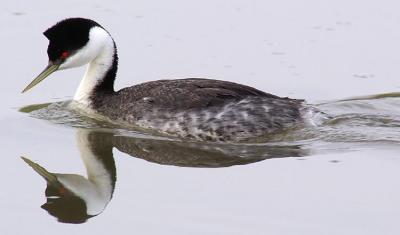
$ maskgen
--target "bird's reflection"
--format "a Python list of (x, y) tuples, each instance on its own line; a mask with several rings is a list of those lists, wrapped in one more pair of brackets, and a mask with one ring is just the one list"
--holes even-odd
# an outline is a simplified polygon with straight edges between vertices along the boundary
[(58, 218), (59, 222), (72, 223), (83, 223), (89, 218), (101, 213), (111, 199), (115, 187), (116, 177), (116, 170), (112, 150), (111, 135), (107, 133), (93, 132), (86, 130), (78, 130), (76, 137), (77, 145), (87, 173), (87, 178), (76, 174), (71, 174), (51, 173), (41, 166), (26, 158), (22, 159), (29, 165), (40, 175), (47, 181), (47, 187), (45, 193), (47, 200), (41, 207), (49, 212), (48, 213)]
[(97, 131), (90, 129), (78, 129), (76, 136), (77, 145), (87, 173), (87, 177), (75, 174), (51, 173), (41, 166), (26, 158), (22, 159), (47, 181), (47, 187), (45, 193), (48, 201), (41, 207), (61, 222), (70, 223), (83, 223), (88, 219), (103, 212), (112, 197), (117, 177), (115, 163), (113, 156), (112, 148), (115, 147), (119, 150), (132, 156), (163, 165), (173, 165), (183, 167), (206, 167), (213, 168), (249, 164), (270, 158), (293, 157), (303, 156), (308, 153), (299, 146), (270, 146), (206, 143), (183, 142), (157, 139), (147, 139), (128, 136), (121, 136), (105, 131)]

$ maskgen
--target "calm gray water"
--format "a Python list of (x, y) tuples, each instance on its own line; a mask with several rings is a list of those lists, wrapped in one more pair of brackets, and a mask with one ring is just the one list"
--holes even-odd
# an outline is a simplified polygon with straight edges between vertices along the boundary
[[(0, 234), (112, 234), (172, 234), (400, 234), (400, 200), (400, 131), (399, 60), (400, 18), (397, 1), (370, 2), (360, 1), (227, 1), (93, 1), (11, 1), (5, 0), (0, 11), (3, 75), (0, 96), (2, 159), (0, 202), (1, 213)], [(186, 142), (160, 137), (91, 119), (66, 109), (63, 104), (71, 98), (85, 68), (58, 72), (26, 94), (19, 93), (47, 63), (47, 42), (41, 33), (58, 20), (69, 16), (81, 16), (97, 20), (110, 31), (117, 43), (120, 59), (117, 88), (160, 78), (209, 77), (243, 83), (277, 95), (304, 99), (332, 117), (313, 126), (273, 136), (267, 141), (249, 144), (218, 144)], [(108, 180), (112, 182), (112, 187), (85, 187), (86, 204), (74, 198), (60, 183), (83, 184), (94, 182), (101, 186)], [(52, 187), (46, 187), (46, 182), (37, 172), (46, 177)], [(62, 195), (65, 200), (57, 200), (53, 195)], [(53, 173), (62, 173), (56, 181)], [(49, 106), (37, 104), (53, 103)]]

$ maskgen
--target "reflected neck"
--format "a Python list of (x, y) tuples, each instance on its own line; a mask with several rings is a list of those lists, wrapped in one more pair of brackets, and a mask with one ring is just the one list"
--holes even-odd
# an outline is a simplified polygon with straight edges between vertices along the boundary
[(112, 152), (112, 146), (110, 145), (109, 134), (97, 133), (81, 129), (77, 131), (76, 139), (79, 151), (87, 172), (88, 179), (82, 181), (80, 187), (75, 187), (75, 191), (71, 190), (86, 202), (87, 210), (87, 214), (92, 215), (96, 215), (102, 212), (112, 197), (116, 180), (116, 173), (115, 164)]
[(116, 46), (113, 40), (110, 35), (108, 40), (104, 44), (104, 46), (100, 52), (97, 57), (90, 62), (74, 96), (73, 100), (77, 102), (86, 106), (90, 107), (92, 102), (93, 96), (100, 93), (103, 94), (114, 94), (114, 83), (116, 76), (118, 64), (118, 58)]

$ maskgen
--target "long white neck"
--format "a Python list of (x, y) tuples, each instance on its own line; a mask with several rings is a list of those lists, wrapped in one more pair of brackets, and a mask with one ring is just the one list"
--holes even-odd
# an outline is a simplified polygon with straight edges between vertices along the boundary
[(81, 175), (71, 174), (56, 174), (58, 181), (75, 194), (85, 201), (88, 215), (96, 215), (101, 213), (105, 208), (110, 200), (111, 200), (114, 188), (113, 178), (111, 173), (99, 159), (103, 157), (113, 157), (111, 156), (99, 156), (94, 152), (92, 144), (90, 140), (90, 131), (83, 129), (78, 129), (76, 137), (78, 147), (87, 172), (87, 179)]
[[(104, 82), (104, 79), (108, 79), (107, 74), (114, 65), (114, 61), (116, 52), (114, 41), (107, 31), (100, 27), (95, 27), (90, 30), (89, 36), (89, 40), (86, 46), (81, 49), (73, 57), (79, 60), (81, 58), (83, 59), (81, 60), (90, 59), (90, 62), (74, 96), (74, 101), (86, 106), (90, 106), (90, 97), (93, 93), (95, 89), (99, 84)], [(74, 58), (71, 58), (72, 61)], [(111, 82), (113, 83), (113, 79)]]

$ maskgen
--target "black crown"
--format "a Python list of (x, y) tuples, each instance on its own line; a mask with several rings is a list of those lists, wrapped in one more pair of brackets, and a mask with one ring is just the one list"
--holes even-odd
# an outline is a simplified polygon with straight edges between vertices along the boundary
[(98, 23), (92, 20), (83, 18), (69, 18), (59, 22), (45, 31), (43, 34), (49, 39), (49, 44), (47, 52), (49, 57), (49, 61), (54, 61), (60, 58), (62, 53), (65, 51), (69, 52), (73, 52), (81, 48), (86, 45), (89, 40), (89, 35), (90, 29), (96, 26), (101, 27)]

